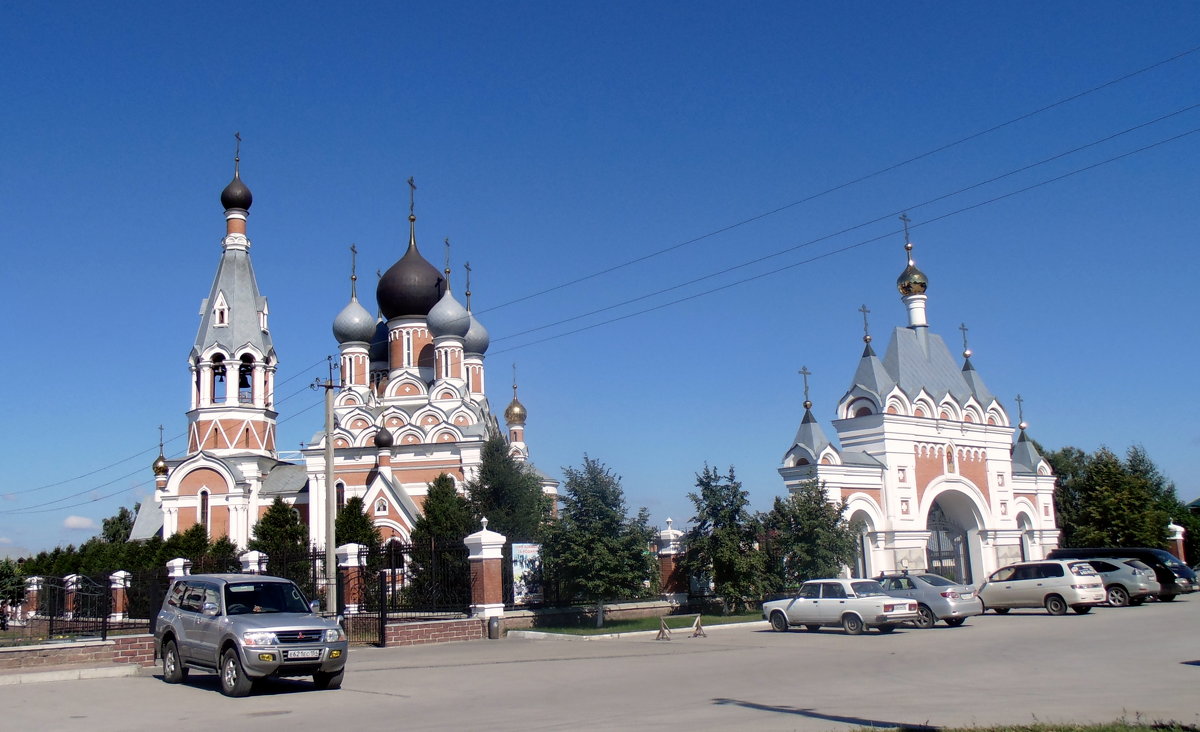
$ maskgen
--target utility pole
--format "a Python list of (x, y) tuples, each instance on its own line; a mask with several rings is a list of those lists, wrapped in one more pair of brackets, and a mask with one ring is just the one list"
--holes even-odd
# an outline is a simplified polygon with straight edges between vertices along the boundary
[(334, 412), (333, 408), (334, 390), (333, 370), (338, 367), (333, 363), (332, 356), (329, 356), (329, 378), (323, 383), (319, 379), (314, 382), (313, 388), (325, 388), (325, 419), (324, 442), (325, 477), (325, 558), (326, 612), (336, 616), (338, 608), (337, 589), (337, 563), (335, 533), (335, 526), (337, 507), (337, 493), (335, 485), (333, 436), (334, 430)]

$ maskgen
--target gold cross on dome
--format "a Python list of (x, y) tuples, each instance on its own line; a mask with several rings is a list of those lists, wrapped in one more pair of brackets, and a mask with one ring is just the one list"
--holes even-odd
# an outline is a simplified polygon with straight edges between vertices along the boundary
[(798, 373), (803, 376), (804, 386), (804, 392), (805, 400), (809, 401), (809, 384), (808, 377), (813, 373), (808, 370), (806, 366), (802, 366), (801, 370)]

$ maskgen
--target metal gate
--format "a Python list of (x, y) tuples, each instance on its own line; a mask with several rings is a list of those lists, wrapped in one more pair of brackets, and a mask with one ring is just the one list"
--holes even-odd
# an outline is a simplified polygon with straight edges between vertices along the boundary
[(339, 574), (339, 608), (351, 643), (386, 645), (386, 625), (390, 621), (462, 617), (468, 612), (471, 600), (468, 549), (460, 542), (415, 545), (392, 542), (380, 548), (366, 547), (360, 552), (358, 568), (342, 568)]
[(935, 502), (930, 510), (927, 527), (930, 532), (926, 553), (929, 571), (943, 576), (958, 583), (969, 584), (972, 580), (967, 545), (967, 535), (965, 530), (947, 517), (939, 504)]

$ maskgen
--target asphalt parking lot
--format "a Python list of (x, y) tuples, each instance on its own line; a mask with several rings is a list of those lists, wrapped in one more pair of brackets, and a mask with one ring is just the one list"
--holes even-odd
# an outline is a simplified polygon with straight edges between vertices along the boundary
[(655, 641), (653, 634), (589, 640), (510, 639), (407, 648), (354, 648), (343, 690), (318, 692), (302, 681), (270, 682), (246, 700), (221, 697), (215, 676), (195, 673), (187, 684), (171, 687), (155, 676), (71, 681), (0, 687), (6, 729), (90, 730), (170, 729), (175, 730), (251, 729), (344, 730), (348, 725), (399, 726), (407, 730), (753, 729), (842, 730), (872, 726), (981, 726), (1004, 723), (1142, 721), (1200, 724), (1200, 595), (1173, 602), (1052, 617), (1039, 610), (972, 618), (962, 628), (902, 629), (886, 637), (873, 632), (853, 638), (838, 631), (772, 633), (764, 623), (709, 628), (708, 637)]

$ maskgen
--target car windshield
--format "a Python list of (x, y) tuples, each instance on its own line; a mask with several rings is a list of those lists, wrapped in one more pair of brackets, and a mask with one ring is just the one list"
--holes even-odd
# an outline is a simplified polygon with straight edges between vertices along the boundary
[(939, 587), (952, 586), (958, 584), (940, 575), (932, 574), (927, 574), (925, 575), (920, 575), (921, 580), (930, 585)]
[(247, 582), (227, 585), (224, 591), (227, 615), (232, 615), (252, 613), (307, 613), (311, 611), (300, 589), (290, 582)]
[(886, 594), (882, 587), (877, 581), (871, 580), (865, 580), (852, 582), (851, 586), (856, 596), (860, 597), (881, 596), (885, 596)]

